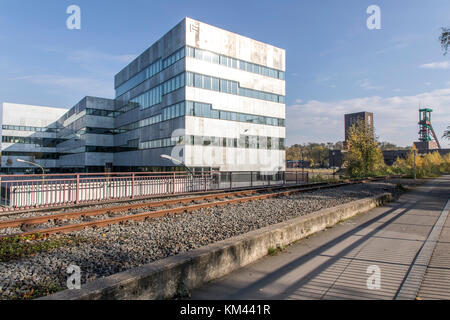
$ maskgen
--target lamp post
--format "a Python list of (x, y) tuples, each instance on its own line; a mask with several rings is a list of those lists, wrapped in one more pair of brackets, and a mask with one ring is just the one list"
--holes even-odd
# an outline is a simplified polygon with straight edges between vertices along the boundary
[(21, 159), (17, 159), (17, 162), (25, 163), (36, 166), (40, 168), (41, 168), (42, 172), (42, 178), (44, 182), (45, 171), (44, 168), (40, 165), (36, 163), (29, 161)]
[(414, 180), (416, 180), (416, 151), (414, 148), (413, 152), (414, 158), (414, 174), (413, 172), (414, 176)]
[(175, 163), (177, 163), (181, 165), (192, 175), (193, 175), (193, 173), (183, 162), (168, 155), (164, 154), (160, 155), (160, 157), (164, 159), (170, 160)]
[[(191, 187), (193, 190), (194, 186), (194, 175), (192, 171), (181, 161), (170, 156), (165, 154), (163, 154), (159, 156), (163, 159), (171, 160), (172, 162), (177, 163), (183, 166), (190, 174), (192, 178), (191, 183)], [(175, 190), (175, 174), (174, 172), (173, 190)]]

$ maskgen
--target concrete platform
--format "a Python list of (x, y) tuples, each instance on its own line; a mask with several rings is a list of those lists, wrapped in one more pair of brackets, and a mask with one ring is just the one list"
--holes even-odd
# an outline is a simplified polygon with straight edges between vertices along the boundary
[[(442, 229), (434, 254), (429, 238), (436, 223), (442, 215), (450, 194), (450, 175), (442, 178), (430, 181), (413, 191), (402, 196), (398, 201), (357, 216), (288, 247), (285, 251), (275, 256), (268, 256), (193, 291), (191, 299), (393, 299), (398, 298), (401, 291), (411, 294), (419, 291), (418, 296), (424, 299), (450, 299), (450, 238), (449, 217)], [(380, 285), (378, 289), (369, 288), (367, 282), (373, 274), (367, 272), (370, 266), (378, 266), (380, 273)], [(420, 253), (431, 256), (431, 261), (426, 269), (425, 278), (413, 270), (420, 269)], [(406, 292), (405, 287), (407, 283), (414, 285)], [(413, 281), (417, 276), (419, 281)]]

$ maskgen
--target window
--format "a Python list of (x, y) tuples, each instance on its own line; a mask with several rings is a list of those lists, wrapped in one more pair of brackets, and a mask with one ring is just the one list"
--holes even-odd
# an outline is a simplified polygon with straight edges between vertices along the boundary
[(189, 72), (187, 74), (187, 85), (190, 86), (194, 86), (194, 82), (193, 73)]
[(232, 94), (235, 94), (236, 96), (237, 92), (237, 84), (236, 82), (232, 82)]
[(212, 78), (212, 90), (217, 91), (219, 91), (219, 79), (217, 78)]
[(211, 106), (206, 104), (203, 104), (203, 116), (206, 117), (210, 118), (211, 116)]
[(227, 92), (227, 81), (222, 79), (220, 81), (220, 91), (223, 92)]
[(211, 87), (211, 77), (207, 76), (204, 76), (203, 79), (203, 88), (205, 89), (209, 89), (210, 91)]
[(227, 66), (227, 57), (223, 56), (220, 56), (220, 64)]
[(200, 88), (202, 88), (202, 76), (198, 74), (195, 74), (194, 77), (194, 86)]
[(202, 116), (202, 104), (198, 103), (195, 103), (194, 106), (194, 115), (197, 116)]
[(195, 48), (195, 58), (198, 59), (202, 60), (203, 58), (203, 51), (197, 48)]
[(186, 107), (186, 114), (189, 115), (193, 116), (194, 114), (194, 103), (190, 101), (188, 101)]
[(190, 57), (195, 57), (195, 49), (191, 47), (187, 47), (187, 55)]

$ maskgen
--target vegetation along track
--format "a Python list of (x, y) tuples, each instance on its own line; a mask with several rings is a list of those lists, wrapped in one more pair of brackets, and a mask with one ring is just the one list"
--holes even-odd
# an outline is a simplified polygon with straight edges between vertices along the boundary
[[(386, 176), (377, 178), (331, 183), (317, 183), (305, 185), (285, 186), (248, 190), (234, 191), (188, 197), (163, 200), (143, 203), (131, 204), (61, 213), (0, 221), (0, 229), (13, 228), (27, 229), (32, 226), (53, 222), (57, 225), (59, 221), (67, 220), (84, 219), (97, 216), (108, 215), (103, 219), (97, 219), (91, 221), (60, 225), (45, 228), (34, 228), (33, 230), (10, 234), (0, 236), (0, 238), (15, 236), (25, 236), (35, 234), (48, 235), (62, 233), (67, 233), (89, 227), (99, 227), (131, 221), (136, 221), (160, 217), (170, 214), (177, 214), (215, 206), (224, 206), (226, 205), (289, 195), (295, 193), (317, 190), (327, 188), (333, 188), (353, 184), (386, 179)], [(141, 212), (132, 213), (133, 210), (141, 210), (146, 208), (150, 208), (154, 209), (160, 207), (172, 206), (179, 204), (185, 204), (174, 208), (166, 208)], [(109, 217), (114, 213), (119, 216)]]

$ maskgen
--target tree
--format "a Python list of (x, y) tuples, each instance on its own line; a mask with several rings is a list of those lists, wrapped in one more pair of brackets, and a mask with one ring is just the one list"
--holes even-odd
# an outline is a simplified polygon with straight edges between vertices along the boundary
[(450, 28), (442, 28), (442, 33), (439, 39), (441, 43), (441, 46), (444, 52), (444, 55), (446, 55), (448, 51), (448, 48), (450, 44)]
[(385, 168), (385, 165), (383, 155), (374, 136), (373, 132), (369, 126), (363, 121), (359, 121), (349, 129), (349, 137), (348, 142), (349, 150), (345, 156), (345, 160), (347, 165), (347, 169), (350, 175), (354, 177), (362, 177), (375, 175)]
[(448, 126), (446, 131), (444, 133), (443, 138), (449, 139), (450, 141), (450, 126)]

